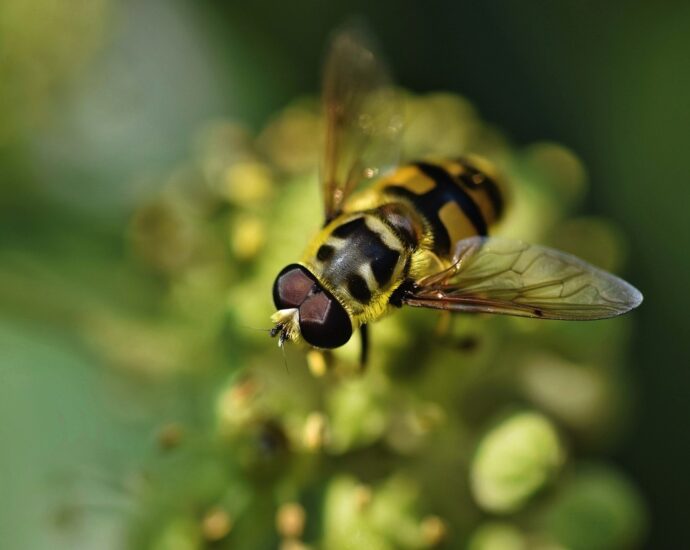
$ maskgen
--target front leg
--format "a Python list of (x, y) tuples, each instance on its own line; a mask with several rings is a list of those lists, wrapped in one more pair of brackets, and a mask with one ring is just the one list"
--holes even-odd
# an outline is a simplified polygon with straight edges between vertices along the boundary
[(360, 368), (363, 372), (365, 370), (367, 361), (368, 360), (369, 346), (368, 328), (367, 324), (362, 324), (360, 328), (360, 340), (361, 344), (360, 359)]

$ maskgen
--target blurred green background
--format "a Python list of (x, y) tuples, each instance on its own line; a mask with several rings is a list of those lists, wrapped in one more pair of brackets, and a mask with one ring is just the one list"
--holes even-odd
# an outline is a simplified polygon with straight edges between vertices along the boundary
[[(685, 424), (690, 414), (690, 346), (683, 316), (690, 308), (689, 216), (690, 70), (690, 6), (683, 2), (409, 2), (219, 2), (215, 1), (5, 0), (0, 4), (0, 442), (0, 548), (119, 548), (136, 522), (143, 463), (156, 470), (154, 435), (165, 422), (180, 421), (190, 433), (214, 412), (207, 388), (225, 382), (235, 367), (204, 340), (203, 323), (227, 314), (210, 292), (207, 313), (189, 327), (170, 326), (162, 299), (172, 283), (135, 260), (131, 242), (143, 209), (172, 180), (189, 178), (185, 162), (210, 145), (202, 130), (213, 120), (232, 120), (258, 132), (296, 97), (318, 93), (320, 63), (328, 34), (351, 13), (364, 15), (379, 39), (399, 84), (414, 92), (446, 91), (464, 95), (490, 124), (501, 129), (517, 150), (535, 141), (559, 142), (575, 152), (588, 172), (590, 186), (577, 214), (604, 217), (616, 225), (625, 245), (625, 277), (645, 293), (645, 301), (626, 326), (631, 335), (621, 357), (632, 402), (625, 427), (610, 441), (591, 452), (626, 474), (644, 499), (649, 524), (646, 547), (679, 548), (689, 544), (685, 499), (690, 492), (690, 455)], [(225, 328), (232, 358), (250, 356), (237, 333)], [(270, 309), (269, 287), (252, 297), (260, 310)], [(202, 274), (188, 285), (222, 286), (222, 282)], [(188, 345), (181, 365), (171, 363), (176, 347)], [(120, 368), (112, 369), (101, 351), (105, 346)], [(198, 476), (215, 485), (214, 471), (204, 470)], [(242, 268), (232, 276), (253, 277), (252, 268)], [(294, 354), (292, 372), (305, 369)], [(460, 368), (456, 364), (446, 374), (451, 381)], [(162, 342), (160, 350), (149, 351), (150, 341)], [(278, 355), (272, 368), (284, 369)]]

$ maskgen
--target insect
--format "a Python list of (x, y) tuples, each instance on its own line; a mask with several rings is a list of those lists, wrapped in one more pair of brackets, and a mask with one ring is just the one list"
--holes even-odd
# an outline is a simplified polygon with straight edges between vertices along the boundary
[[(281, 347), (287, 341), (304, 341), (313, 347), (329, 349), (344, 345), (358, 328), (361, 332), (363, 363), (367, 355), (367, 325), (401, 306), (423, 307), (456, 312), (483, 312), (545, 319), (590, 320), (615, 317), (640, 305), (643, 295), (627, 282), (566, 253), (538, 245), (487, 236), (489, 228), (500, 218), (504, 207), (501, 188), (489, 162), (472, 156), (448, 160), (414, 162), (385, 174), (384, 170), (397, 162), (402, 121), (386, 70), (361, 32), (346, 29), (335, 35), (324, 66), (323, 99), (326, 135), (321, 171), (325, 224), (306, 249), (300, 261), (281, 269), (272, 288), (276, 311), (271, 318), (274, 326), (271, 332)], [(365, 190), (354, 192), (366, 180), (374, 180)]]

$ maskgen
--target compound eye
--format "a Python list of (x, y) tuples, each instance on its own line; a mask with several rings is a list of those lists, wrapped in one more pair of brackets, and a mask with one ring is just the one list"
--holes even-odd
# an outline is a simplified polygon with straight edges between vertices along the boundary
[(352, 334), (352, 325), (348, 314), (341, 304), (327, 291), (322, 289), (317, 293), (310, 296), (299, 306), (299, 317), (300, 329), (302, 336), (306, 342), (315, 347), (332, 349), (344, 345), (350, 338)]
[(282, 270), (276, 278), (273, 289), (273, 295), (274, 303), (277, 309), (286, 309), (299, 307), (309, 294), (316, 282), (308, 273), (305, 268), (297, 264), (291, 264)]

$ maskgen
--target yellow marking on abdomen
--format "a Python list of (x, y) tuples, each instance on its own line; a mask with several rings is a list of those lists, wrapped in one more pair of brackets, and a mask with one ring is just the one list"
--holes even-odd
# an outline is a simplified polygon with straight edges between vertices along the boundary
[[(480, 172), (473, 177), (470, 177), (465, 166), (461, 162), (454, 160), (449, 160), (442, 162), (442, 166), (452, 175), (471, 197), (480, 209), (487, 224), (491, 224), (497, 221), (499, 216), (485, 186), (487, 178), (492, 181), (497, 190), (502, 202), (504, 193), (499, 184), (500, 180), (493, 165), (484, 158), (474, 155), (467, 155), (467, 161), (471, 163), (475, 170)], [(466, 185), (461, 180), (461, 176), (466, 174), (471, 185)]]
[(432, 179), (427, 177), (415, 166), (409, 165), (400, 168), (389, 176), (381, 180), (376, 187), (382, 188), (391, 185), (403, 187), (416, 194), (421, 195), (430, 191), (434, 188), (436, 184)]
[(439, 211), (439, 219), (447, 230), (449, 238), (451, 244), (450, 249), (450, 254), (453, 255), (454, 244), (460, 240), (468, 237), (475, 236), (477, 232), (474, 226), (460, 208), (456, 202), (447, 202)]

